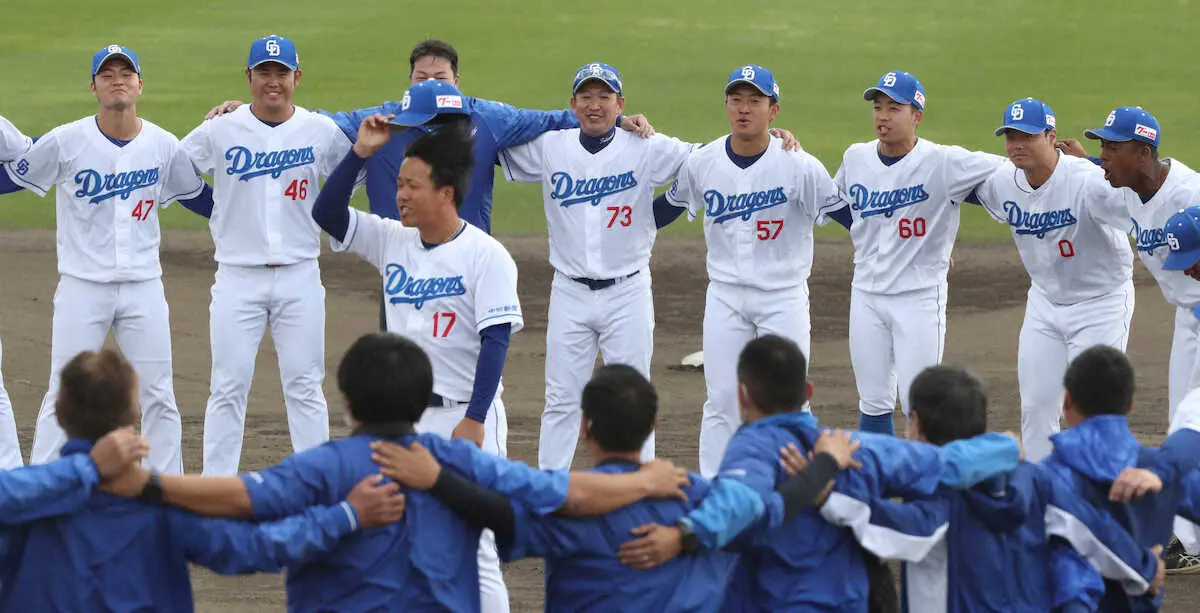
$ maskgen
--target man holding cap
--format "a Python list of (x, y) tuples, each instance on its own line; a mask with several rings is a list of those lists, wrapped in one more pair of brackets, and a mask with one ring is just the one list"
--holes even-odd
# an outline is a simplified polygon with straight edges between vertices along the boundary
[(57, 246), (60, 278), (53, 302), (50, 378), (36, 426), (31, 461), (37, 464), (55, 459), (67, 439), (57, 422), (55, 408), (62, 368), (80, 352), (101, 349), (110, 330), (138, 375), (139, 400), (143, 409), (142, 430), (150, 445), (149, 466), (163, 472), (182, 473), (180, 413), (174, 396), (169, 312), (160, 276), (158, 209), (188, 197), (200, 202), (209, 197), (176, 136), (137, 116), (136, 103), (142, 92), (142, 73), (136, 53), (115, 43), (96, 52), (91, 63), (91, 91), (100, 106), (97, 114), (52, 129), (0, 173), (0, 194), (25, 188), (43, 197), (56, 185)]
[(310, 215), (320, 184), (351, 146), (331, 119), (292, 104), (292, 98), (302, 76), (295, 44), (287, 38), (273, 35), (253, 41), (245, 72), (253, 101), (230, 114), (205, 121), (182, 140), (198, 171), (213, 175), (214, 204), (208, 212), (218, 266), (210, 306), (210, 336), (212, 348), (212, 374), (204, 428), (204, 475), (231, 475), (237, 473), (241, 452), (247, 400), (258, 347), (268, 323), (276, 346), (293, 449), (300, 452), (329, 439), (328, 411), (322, 388), (324, 378), (325, 294), (318, 265), (320, 231)]
[[(626, 103), (619, 71), (604, 63), (590, 63), (580, 68), (574, 75), (570, 104), (580, 127), (544, 133), (526, 144), (500, 151), (500, 162), (508, 182), (541, 182), (550, 241), (550, 263), (555, 271), (550, 297), (546, 341), (546, 387), (539, 448), (539, 466), (543, 469), (570, 468), (580, 433), (580, 391), (591, 377), (599, 349), (605, 362), (627, 364), (649, 378), (654, 322), (649, 260), (657, 229), (653, 189), (671, 183), (693, 145), (659, 134), (644, 139), (617, 129), (616, 122)], [(642, 462), (654, 459), (653, 433), (642, 447)]]
[(1129, 222), (1125, 207), (1095, 164), (1056, 151), (1056, 119), (1050, 107), (1037, 99), (1027, 98), (1010, 103), (995, 134), (1004, 137), (1008, 159), (976, 190), (973, 198), (995, 219), (1010, 226), (1017, 249), (1032, 281), (1018, 343), (1018, 379), (1021, 398), (1023, 447), (1028, 460), (1037, 462), (1051, 453), (1050, 436), (1059, 431), (1064, 377), (1068, 363), (1091, 346), (1103, 344), (1125, 351), (1134, 304), (1131, 249), (1125, 235)]
[(702, 335), (707, 396), (703, 409), (699, 448), (699, 472), (708, 479), (716, 474), (728, 443), (742, 421), (738, 411), (737, 353), (751, 340), (772, 333), (794, 342), (807, 354), (811, 345), (808, 282), (813, 256), (813, 226), (821, 207), (838, 198), (836, 188), (821, 161), (769, 134), (770, 125), (780, 112), (780, 87), (769, 69), (749, 64), (732, 71), (724, 88), (726, 114), (731, 132), (694, 151), (679, 170), (677, 182), (655, 204), (670, 204), (687, 210), (691, 219), (703, 214), (709, 282), (706, 297)]
[(908, 390), (912, 380), (923, 368), (941, 363), (946, 327), (947, 275), (959, 221), (959, 204), (1005, 160), (1000, 156), (932, 143), (916, 136), (926, 105), (925, 89), (916, 77), (904, 71), (891, 71), (863, 92), (863, 99), (873, 103), (873, 121), (877, 140), (849, 146), (835, 178), (841, 200), (821, 211), (826, 218), (848, 217), (855, 252), (849, 323), (850, 355), (860, 399), (860, 430), (894, 434), (893, 412), (899, 391), (900, 405), (907, 416)]

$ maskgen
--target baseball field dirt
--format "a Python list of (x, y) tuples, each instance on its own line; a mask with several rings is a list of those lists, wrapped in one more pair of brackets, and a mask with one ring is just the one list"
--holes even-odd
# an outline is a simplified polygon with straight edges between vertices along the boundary
[[(951, 274), (946, 362), (969, 366), (986, 381), (991, 400), (989, 426), (995, 430), (1019, 430), (1019, 409), (1016, 380), (1016, 343), (1028, 281), (1011, 242), (958, 245)], [(661, 395), (658, 454), (694, 470), (704, 385), (702, 374), (671, 368), (699, 346), (705, 285), (704, 246), (699, 238), (660, 238), (652, 261), (657, 328), (652, 377)], [(0, 333), (4, 348), (4, 378), (13, 399), (23, 448), (27, 458), (35, 417), (48, 376), (51, 303), (57, 280), (53, 231), (4, 231), (0, 245), (4, 291), (0, 293)], [(176, 393), (183, 414), (185, 469), (199, 472), (203, 415), (209, 380), (209, 289), (213, 280), (212, 242), (207, 232), (170, 231), (163, 240), (164, 279), (171, 313)], [(545, 236), (500, 237), (518, 262), (526, 328), (514, 337), (504, 375), (504, 400), (509, 412), (509, 454), (514, 458), (534, 462), (544, 387), (544, 338), (550, 276)], [(814, 409), (825, 425), (851, 427), (856, 424), (856, 394), (848, 357), (847, 332), (851, 248), (848, 239), (817, 241), (812, 280)], [(1167, 370), (1173, 313), (1140, 263), (1136, 268), (1137, 304), (1129, 350), (1138, 372), (1138, 389), (1131, 424), (1144, 443), (1159, 444), (1167, 427)], [(379, 278), (374, 269), (354, 256), (327, 253), (320, 259), (327, 292), (327, 373), (334, 373), (342, 351), (360, 334), (376, 327)], [(242, 470), (270, 466), (291, 452), (273, 346), (269, 340), (262, 345), (250, 398)], [(223, 578), (199, 569), (192, 573), (198, 612), (241, 613), (285, 610), (281, 576)], [(515, 613), (541, 609), (543, 576), (540, 562), (524, 561), (505, 569)], [(1200, 610), (1200, 576), (1169, 579), (1166, 612), (1181, 613)], [(343, 403), (331, 376), (325, 380), (335, 436), (344, 435)], [(586, 466), (587, 458), (577, 457), (576, 466)]]

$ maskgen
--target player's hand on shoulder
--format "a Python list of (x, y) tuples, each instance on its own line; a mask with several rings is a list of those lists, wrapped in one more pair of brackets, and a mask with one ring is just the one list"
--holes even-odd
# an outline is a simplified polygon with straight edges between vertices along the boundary
[(370, 157), (387, 143), (390, 139), (392, 128), (390, 122), (394, 115), (375, 114), (364, 118), (360, 125), (357, 138), (353, 147), (355, 154), (362, 158)]
[(360, 481), (347, 496), (346, 500), (354, 509), (358, 517), (359, 529), (370, 529), (390, 524), (399, 520), (404, 514), (406, 501), (399, 484), (393, 481), (385, 482), (383, 475), (375, 474), (367, 477)]
[(1055, 145), (1057, 149), (1068, 155), (1084, 158), (1090, 157), (1087, 151), (1077, 139), (1071, 138), (1061, 139), (1056, 141)]
[(150, 473), (138, 463), (128, 464), (124, 471), (110, 478), (106, 478), (99, 486), (99, 490), (110, 495), (125, 498), (134, 498), (140, 496), (150, 477)]
[[(832, 456), (840, 469), (853, 468), (861, 468), (861, 463), (854, 459), (854, 455), (861, 446), (861, 442), (852, 438), (850, 432), (842, 430), (823, 431), (815, 443), (813, 449), (813, 454), (826, 453)], [(798, 452), (794, 445), (790, 445), (791, 449)]]
[(1154, 473), (1146, 469), (1130, 467), (1123, 470), (1113, 482), (1109, 494), (1109, 500), (1116, 502), (1127, 503), (1148, 494), (1161, 492), (1163, 484), (1160, 478)]
[(414, 442), (407, 448), (392, 442), (379, 440), (371, 443), (372, 460), (379, 465), (381, 474), (407, 487), (419, 490), (428, 490), (432, 488), (441, 472), (441, 466), (431, 453), (418, 442)]
[(146, 439), (137, 434), (131, 426), (110, 432), (96, 442), (91, 451), (90, 456), (102, 479), (109, 479), (120, 475), (147, 455), (149, 450), (149, 445)]
[(624, 565), (637, 570), (646, 570), (665, 563), (677, 556), (682, 550), (682, 531), (677, 527), (654, 524), (645, 524), (632, 529), (631, 534), (640, 538), (623, 543), (618, 552), (618, 560)]
[(1188, 276), (1195, 280), (1200, 281), (1200, 261), (1199, 261), (1188, 268), (1183, 272)]
[(240, 101), (232, 100), (230, 101), (226, 101), (214, 107), (206, 114), (205, 119), (211, 119), (221, 115), (227, 114), (232, 112), (244, 104)]
[(626, 131), (634, 132), (638, 137), (647, 138), (655, 134), (655, 130), (646, 117), (642, 114), (635, 114), (633, 115), (626, 115), (622, 117), (621, 128)]
[(769, 133), (773, 136), (779, 138), (783, 141), (782, 144), (784, 151), (799, 152), (804, 150), (794, 135), (789, 130), (778, 128), (770, 128)]
[(452, 433), (452, 438), (463, 439), (472, 442), (478, 447), (482, 447), (484, 435), (483, 423), (465, 416), (454, 429)]
[(676, 467), (672, 462), (664, 460), (653, 460), (642, 465), (638, 472), (644, 486), (646, 498), (659, 499), (672, 499), (687, 500), (687, 495), (684, 489), (689, 485), (690, 481), (686, 470)]

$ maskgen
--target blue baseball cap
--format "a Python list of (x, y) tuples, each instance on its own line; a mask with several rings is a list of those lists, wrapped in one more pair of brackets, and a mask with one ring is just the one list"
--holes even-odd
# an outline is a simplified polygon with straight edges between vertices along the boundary
[(299, 59), (295, 44), (289, 39), (274, 34), (253, 41), (248, 57), (247, 68), (252, 69), (259, 65), (269, 62), (276, 62), (293, 71), (299, 69)]
[(1029, 134), (1040, 134), (1046, 131), (1056, 128), (1056, 120), (1052, 109), (1045, 103), (1035, 99), (1028, 97), (1012, 103), (1006, 108), (1003, 121), (1003, 125), (994, 131), (996, 136), (1000, 136), (1007, 130), (1015, 130)]
[(132, 50), (117, 44), (112, 44), (98, 51), (93, 57), (91, 74), (93, 78), (108, 60), (117, 57), (126, 59), (132, 66), (135, 72), (140, 76), (141, 72), (140, 66), (136, 55)]
[(778, 103), (780, 96), (780, 88), (771, 71), (758, 65), (747, 65), (732, 71), (724, 91), (726, 95), (734, 85), (745, 83), (751, 85), (767, 96), (771, 97)]
[(924, 110), (926, 99), (924, 87), (916, 77), (907, 72), (899, 71), (891, 71), (880, 77), (876, 85), (863, 91), (863, 100), (873, 101), (877, 93), (882, 93), (898, 103), (905, 104), (911, 104), (920, 110)]
[(1108, 115), (1102, 128), (1087, 130), (1083, 133), (1088, 139), (1097, 140), (1105, 140), (1115, 142), (1123, 142), (1135, 140), (1158, 148), (1160, 141), (1160, 127), (1158, 121), (1151, 114), (1139, 107), (1126, 106), (1115, 109)]
[(622, 82), (618, 71), (613, 67), (607, 64), (595, 62), (585, 65), (578, 70), (575, 75), (572, 88), (572, 94), (576, 93), (586, 82), (597, 81), (606, 85), (615, 93), (622, 95)]
[(427, 80), (409, 87), (401, 101), (401, 112), (394, 117), (390, 123), (397, 126), (411, 127), (424, 125), (436, 116), (443, 115), (468, 115), (466, 98), (452, 83), (436, 80)]
[(1186, 270), (1200, 261), (1200, 206), (1191, 206), (1172, 215), (1164, 226), (1168, 245), (1170, 250), (1163, 264), (1164, 270)]

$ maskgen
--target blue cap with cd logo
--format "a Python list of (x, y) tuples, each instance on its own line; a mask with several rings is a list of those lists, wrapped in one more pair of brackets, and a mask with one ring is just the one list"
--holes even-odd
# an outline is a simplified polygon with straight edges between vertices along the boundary
[(758, 65), (747, 65), (734, 70), (731, 74), (724, 89), (726, 94), (737, 84), (748, 84), (754, 87), (762, 93), (778, 102), (780, 97), (780, 88), (771, 71)]
[(1149, 113), (1140, 107), (1126, 106), (1115, 109), (1107, 116), (1104, 127), (1084, 131), (1085, 137), (1094, 140), (1105, 140), (1115, 142), (1122, 142), (1135, 140), (1158, 148), (1160, 141), (1160, 129), (1158, 121)]
[(615, 93), (622, 94), (622, 82), (618, 71), (613, 67), (605, 63), (594, 62), (581, 67), (576, 73), (573, 81), (572, 94), (576, 93), (584, 84), (593, 81), (601, 82), (611, 89)]
[(1015, 101), (1006, 108), (1002, 126), (993, 131), (997, 137), (1009, 130), (1014, 130), (1029, 134), (1040, 134), (1056, 128), (1056, 121), (1053, 111), (1047, 104), (1031, 97)]
[(911, 74), (903, 71), (891, 71), (880, 77), (875, 87), (867, 88), (863, 93), (863, 100), (873, 101), (877, 93), (882, 93), (898, 103), (905, 104), (911, 104), (920, 110), (924, 110), (926, 101), (925, 90), (923, 86), (917, 78)]
[(107, 61), (114, 58), (123, 58), (129, 62), (137, 74), (141, 75), (141, 69), (136, 55), (132, 50), (117, 44), (111, 44), (95, 53), (93, 57), (92, 68), (91, 74), (93, 79)]
[(276, 62), (294, 71), (298, 69), (299, 65), (298, 53), (294, 44), (291, 40), (281, 36), (271, 35), (253, 41), (248, 58), (247, 67), (252, 69), (259, 65), (269, 62)]
[(449, 114), (462, 115), (468, 114), (466, 99), (452, 83), (436, 80), (427, 80), (409, 87), (400, 103), (401, 111), (389, 122), (394, 125), (409, 127), (424, 125), (436, 116)]

